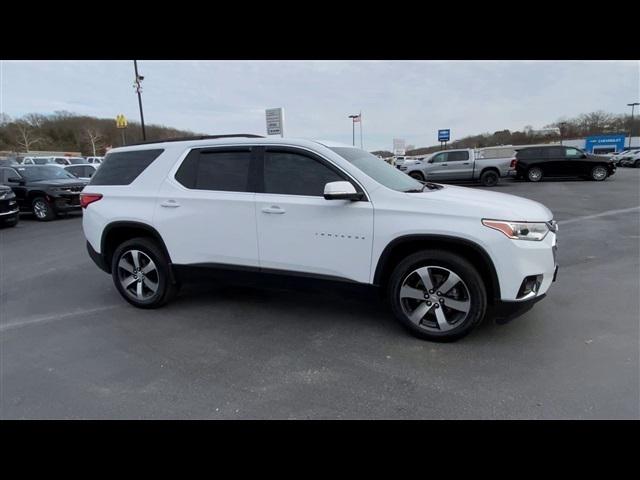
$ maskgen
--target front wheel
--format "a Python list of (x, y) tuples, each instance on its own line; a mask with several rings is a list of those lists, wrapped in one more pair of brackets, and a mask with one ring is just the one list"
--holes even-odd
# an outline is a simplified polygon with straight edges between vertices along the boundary
[(163, 252), (153, 240), (146, 238), (135, 238), (120, 245), (114, 253), (112, 260), (112, 275), (114, 283), (120, 294), (130, 303), (139, 308), (157, 308), (168, 302), (177, 294), (178, 286), (171, 281), (169, 263)]
[(32, 210), (36, 218), (40, 221), (50, 221), (55, 217), (55, 213), (53, 207), (49, 201), (42, 197), (38, 197), (33, 200), (32, 205)]
[(608, 175), (607, 169), (605, 167), (601, 166), (596, 166), (592, 169), (591, 173), (590, 178), (595, 181), (602, 181), (606, 179)]
[(423, 181), (425, 180), (424, 176), (421, 172), (413, 171), (414, 172), (410, 172), (409, 175), (410, 176), (415, 179), (419, 181)]
[(479, 324), (484, 317), (487, 305), (487, 294), (483, 281), (476, 269), (464, 258), (446, 251), (438, 250), (424, 250), (411, 255), (398, 264), (391, 276), (388, 289), (388, 298), (394, 315), (410, 332), (419, 338), (436, 341), (452, 341), (463, 337)]
[(497, 185), (499, 181), (499, 177), (498, 173), (492, 170), (488, 171), (484, 171), (480, 177), (480, 182), (481, 182), (483, 186), (485, 186), (489, 187)]
[(635, 161), (634, 164), (634, 168), (640, 168), (640, 159), (639, 159)]

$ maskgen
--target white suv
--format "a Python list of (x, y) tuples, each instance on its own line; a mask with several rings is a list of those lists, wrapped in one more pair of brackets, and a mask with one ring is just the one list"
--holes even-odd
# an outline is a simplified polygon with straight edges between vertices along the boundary
[(230, 278), (239, 272), (257, 274), (263, 279), (288, 278), (336, 281), (376, 288), (385, 294), (395, 316), (416, 336), (436, 340), (450, 340), (462, 337), (481, 322), (489, 308), (492, 316), (511, 316), (543, 298), (556, 276), (556, 225), (549, 210), (540, 203), (505, 194), (419, 182), (371, 154), (354, 147), (326, 142), (266, 138), (250, 135), (236, 135), (142, 144), (112, 149), (82, 194), (83, 224), (89, 254), (99, 267), (112, 275), (116, 288), (127, 301), (140, 308), (160, 307), (176, 294), (181, 283), (195, 273), (221, 273)]

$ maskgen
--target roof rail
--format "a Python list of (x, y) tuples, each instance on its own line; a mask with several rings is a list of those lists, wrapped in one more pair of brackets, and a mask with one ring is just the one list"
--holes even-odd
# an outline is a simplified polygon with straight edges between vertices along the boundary
[(247, 138), (265, 138), (264, 136), (252, 134), (227, 134), (223, 135), (207, 135), (199, 136), (181, 137), (155, 140), (133, 143), (125, 146), (132, 146), (150, 144), (170, 142), (186, 141), (203, 140), (226, 138), (232, 138), (236, 137)]

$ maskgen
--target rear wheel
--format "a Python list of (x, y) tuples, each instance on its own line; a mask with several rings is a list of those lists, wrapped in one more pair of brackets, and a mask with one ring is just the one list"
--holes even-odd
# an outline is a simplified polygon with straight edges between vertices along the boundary
[(421, 172), (413, 171), (414, 172), (410, 172), (409, 175), (410, 176), (415, 179), (419, 181), (425, 181), (424, 176)]
[(40, 221), (50, 221), (55, 217), (55, 213), (53, 207), (50, 202), (43, 197), (38, 197), (33, 200), (32, 205), (32, 210), (36, 218)]
[(594, 166), (591, 172), (590, 178), (595, 181), (602, 181), (606, 179), (608, 175), (607, 169), (603, 166)]
[(532, 182), (539, 182), (543, 177), (543, 172), (541, 168), (539, 167), (532, 167), (528, 169), (527, 174), (527, 179)]
[(147, 238), (135, 238), (120, 245), (114, 253), (112, 260), (112, 275), (114, 283), (120, 294), (131, 304), (140, 308), (158, 308), (174, 298), (178, 291), (178, 285), (171, 282), (169, 262), (164, 254), (155, 241)]
[(634, 164), (634, 168), (640, 168), (640, 159), (639, 159), (635, 161)]
[(499, 176), (497, 172), (493, 170), (489, 170), (482, 173), (480, 177), (480, 181), (483, 185), (488, 187), (497, 185), (499, 181)]
[(436, 341), (454, 341), (466, 335), (482, 321), (487, 306), (486, 291), (483, 281), (476, 269), (465, 259), (449, 252), (440, 250), (424, 250), (411, 255), (398, 264), (392, 274), (388, 289), (388, 298), (394, 315), (410, 332), (419, 338)]

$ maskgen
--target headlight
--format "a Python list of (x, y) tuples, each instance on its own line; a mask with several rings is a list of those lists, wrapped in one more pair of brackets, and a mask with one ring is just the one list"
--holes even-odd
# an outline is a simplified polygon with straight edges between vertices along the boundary
[(508, 237), (512, 239), (520, 240), (539, 241), (543, 240), (550, 230), (548, 224), (544, 222), (514, 222), (482, 219), (482, 224), (490, 228), (500, 231)]

